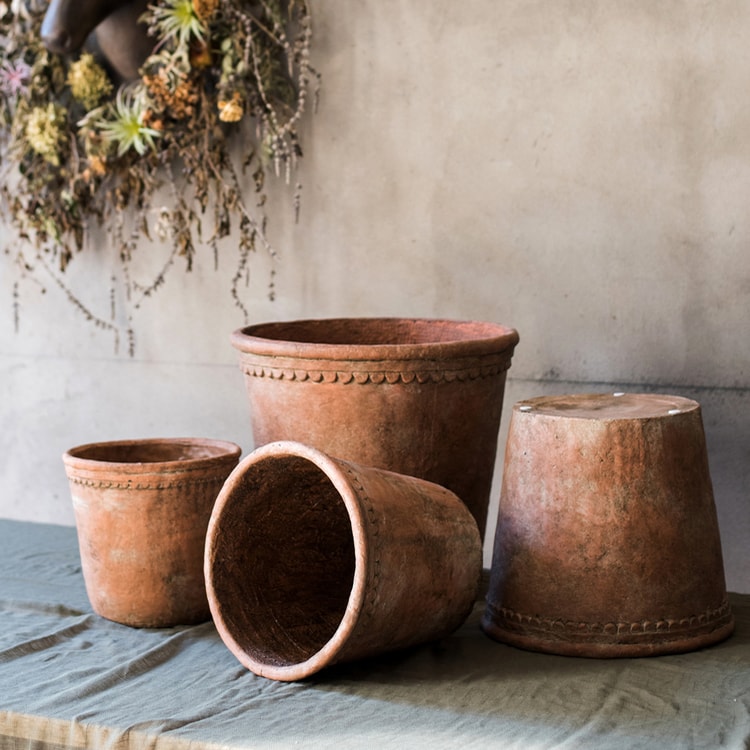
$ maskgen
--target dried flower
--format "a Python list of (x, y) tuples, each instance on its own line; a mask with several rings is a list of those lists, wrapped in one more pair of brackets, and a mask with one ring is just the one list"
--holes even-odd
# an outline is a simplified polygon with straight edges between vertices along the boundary
[(189, 57), (191, 68), (195, 69), (206, 68), (210, 67), (213, 61), (210, 46), (204, 40), (193, 40), (190, 46), (190, 55)]
[(192, 38), (204, 39), (206, 30), (195, 10), (193, 4), (193, 0), (164, 0), (164, 2), (151, 8), (153, 14), (154, 24), (157, 34), (165, 40), (174, 39), (178, 45), (186, 46)]
[(61, 152), (65, 144), (65, 131), (67, 124), (67, 111), (62, 107), (51, 102), (45, 107), (35, 107), (29, 113), (24, 129), (26, 140), (31, 149), (41, 156), (52, 165), (59, 166)]
[(242, 98), (239, 92), (235, 91), (230, 100), (218, 100), (219, 119), (224, 122), (236, 122), (242, 119), (244, 112)]
[[(237, 266), (230, 294), (244, 315), (248, 313), (239, 296), (251, 253), (260, 247), (275, 255), (267, 237), (264, 180), (268, 165), (292, 170), (299, 155), (298, 127), (306, 106), (308, 88), (317, 76), (310, 63), (311, 30), (309, 0), (150, 0), (142, 20), (153, 37), (154, 51), (142, 64), (140, 80), (116, 89), (90, 54), (77, 59), (47, 50), (40, 35), (48, 0), (0, 0), (0, 152), (8, 163), (16, 162), (18, 179), (0, 182), (0, 199), (14, 225), (43, 253), (33, 256), (55, 258), (61, 273), (84, 247), (87, 233), (95, 222), (106, 228), (126, 265), (141, 239), (157, 236), (166, 225), (174, 254), (156, 278), (144, 285), (132, 283), (126, 267), (113, 272), (128, 286), (124, 297), (136, 307), (164, 282), (164, 274), (176, 257), (186, 257), (188, 271), (198, 242), (207, 242), (217, 254), (220, 239), (236, 232)], [(237, 144), (219, 124), (251, 120), (254, 126), (251, 142)], [(116, 332), (117, 325), (90, 312), (59, 278), (58, 282), (82, 312), (97, 325)], [(171, 190), (171, 206), (158, 217), (151, 209), (162, 187)], [(256, 190), (250, 203), (243, 194), (241, 172), (249, 168)], [(213, 228), (208, 237), (201, 230), (211, 215)], [(132, 348), (132, 330), (126, 332)]]
[(73, 96), (76, 100), (82, 103), (87, 110), (94, 109), (102, 99), (112, 93), (113, 87), (105, 70), (95, 60), (93, 55), (89, 53), (83, 53), (79, 59), (71, 64), (67, 76), (67, 84), (70, 88)]
[(219, 4), (219, 0), (193, 0), (193, 8), (195, 13), (201, 22), (205, 25), (207, 25), (218, 8)]
[(102, 176), (107, 173), (107, 168), (105, 159), (100, 156), (96, 155), (89, 156), (89, 167), (94, 175)]
[(161, 136), (159, 131), (144, 124), (146, 109), (141, 98), (135, 90), (122, 88), (118, 90), (112, 113), (113, 119), (104, 118), (95, 122), (105, 139), (117, 145), (117, 157), (122, 156), (132, 148), (140, 155), (144, 155), (149, 148), (155, 149), (154, 138)]
[(195, 113), (195, 107), (199, 99), (199, 93), (193, 79), (177, 76), (169, 77), (162, 68), (156, 75), (144, 75), (143, 81), (156, 111), (167, 111), (175, 120), (182, 120), (193, 117)]
[(11, 62), (5, 62), (0, 68), (0, 91), (8, 97), (16, 97), (20, 95), (26, 95), (28, 91), (28, 84), (31, 77), (32, 69), (24, 60), (16, 60)]
[(144, 126), (151, 128), (158, 131), (163, 131), (165, 127), (164, 122), (152, 108), (145, 110), (142, 122)]

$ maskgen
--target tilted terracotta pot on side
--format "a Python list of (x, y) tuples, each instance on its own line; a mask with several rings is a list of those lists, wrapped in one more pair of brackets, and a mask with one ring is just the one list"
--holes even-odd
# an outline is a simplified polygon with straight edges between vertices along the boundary
[(426, 319), (356, 318), (308, 320), (258, 324), (234, 332), (231, 343), (240, 353), (240, 365), (244, 373), (256, 446), (279, 440), (294, 440), (310, 445), (333, 456), (435, 482), (450, 489), (469, 507), (484, 535), (497, 445), (506, 376), (518, 338), (516, 330), (492, 323)]
[(257, 449), (239, 464), (221, 490), (208, 528), (205, 563), (206, 586), (214, 622), (224, 642), (241, 663), (258, 675), (282, 681), (300, 680), (334, 664), (441, 638), (459, 627), (470, 613), (478, 593), (482, 561), (482, 547), (476, 522), (464, 504), (450, 491), (433, 483), (332, 458), (310, 447), (292, 442), (276, 442)]
[(141, 627), (163, 627), (200, 622), (210, 619), (203, 575), (203, 557), (206, 529), (215, 500), (225, 480), (239, 460), (241, 448), (231, 442), (193, 438), (177, 439), (168, 438), (103, 442), (81, 445), (66, 452), (63, 457), (73, 500), (82, 566), (87, 592), (94, 611), (105, 618), (127, 625)]

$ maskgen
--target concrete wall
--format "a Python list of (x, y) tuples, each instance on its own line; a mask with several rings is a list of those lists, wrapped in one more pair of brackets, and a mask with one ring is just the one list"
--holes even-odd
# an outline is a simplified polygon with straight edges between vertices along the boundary
[[(313, 0), (315, 28), (314, 63), (324, 78), (319, 111), (305, 123), (302, 215), (295, 226), (289, 193), (279, 184), (271, 196), (278, 263), (258, 254), (244, 296), (251, 320), (338, 315), (406, 315), (488, 319), (515, 326), (521, 334), (505, 402), (543, 393), (617, 389), (673, 392), (699, 399), (703, 407), (729, 587), (750, 592), (750, 538), (748, 405), (750, 401), (750, 336), (747, 329), (750, 288), (750, 3), (724, 0), (522, 1)], [(227, 335), (244, 321), (228, 292), (236, 257), (230, 241), (225, 245), (217, 271), (206, 248), (191, 275), (174, 268), (165, 286), (132, 315), (137, 337), (135, 356), (114, 351), (112, 335), (87, 325), (52, 282), (44, 278), (46, 294), (30, 279), (20, 285), (20, 330), (14, 331), (11, 294), (14, 274), (8, 258), (0, 256), (0, 415), (0, 516), (73, 523), (60, 455), (67, 447), (92, 440), (159, 435), (200, 435), (228, 438), (252, 448), (242, 382)], [(108, 311), (112, 253), (102, 242), (94, 257), (75, 260), (67, 281), (101, 315)], [(273, 269), (276, 299), (270, 302), (266, 290)], [(13, 248), (16, 240), (3, 229), (4, 243)], [(160, 263), (156, 250), (143, 265)]]

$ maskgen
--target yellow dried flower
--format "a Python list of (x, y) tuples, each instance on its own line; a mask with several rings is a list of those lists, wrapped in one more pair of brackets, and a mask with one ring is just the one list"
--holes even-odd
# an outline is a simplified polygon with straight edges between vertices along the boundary
[(107, 172), (107, 168), (105, 160), (101, 156), (95, 155), (89, 156), (89, 165), (91, 172), (95, 175), (99, 176), (103, 176)]
[(83, 53), (79, 59), (71, 64), (66, 81), (74, 98), (83, 104), (87, 110), (92, 109), (97, 106), (102, 99), (112, 93), (113, 87), (105, 70), (98, 64), (90, 53)]
[(176, 82), (170, 81), (165, 71), (161, 70), (158, 74), (144, 76), (143, 81), (155, 106), (158, 111), (167, 111), (174, 119), (181, 120), (193, 117), (195, 113), (195, 108), (199, 100), (199, 91), (195, 82), (192, 78), (180, 79)]
[(144, 111), (143, 120), (143, 125), (158, 131), (164, 131), (164, 122), (151, 108)]
[(193, 8), (196, 15), (204, 25), (208, 23), (218, 7), (220, 0), (193, 0)]
[(60, 153), (65, 143), (65, 131), (67, 123), (67, 111), (51, 102), (45, 107), (36, 107), (31, 110), (25, 123), (25, 136), (28, 144), (36, 153), (44, 157), (47, 162), (55, 166), (60, 166)]
[(176, 119), (184, 119), (194, 117), (195, 107), (199, 99), (199, 93), (194, 81), (189, 79), (182, 81), (175, 87), (170, 105), (171, 112)]
[(236, 122), (242, 119), (244, 111), (241, 95), (235, 91), (230, 101), (222, 100), (218, 100), (219, 119), (224, 122)]

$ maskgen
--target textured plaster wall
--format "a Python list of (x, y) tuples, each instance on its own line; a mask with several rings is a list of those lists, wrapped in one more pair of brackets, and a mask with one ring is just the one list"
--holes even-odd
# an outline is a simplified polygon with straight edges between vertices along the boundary
[[(541, 393), (608, 389), (665, 390), (697, 398), (703, 405), (729, 586), (750, 592), (750, 437), (750, 334), (746, 328), (750, 306), (750, 3), (722, 1), (482, 0), (415, 2), (411, 0), (312, 0), (315, 24), (314, 62), (323, 79), (319, 111), (305, 124), (302, 215), (295, 225), (289, 192), (276, 185), (271, 198), (276, 263), (258, 254), (244, 298), (251, 320), (338, 315), (412, 315), (489, 319), (515, 326), (521, 333), (506, 402)], [(229, 438), (252, 449), (242, 382), (227, 335), (244, 321), (227, 292), (234, 269), (234, 248), (228, 242), (216, 270), (206, 248), (190, 276), (174, 268), (163, 289), (132, 313), (137, 336), (135, 357), (114, 349), (111, 334), (88, 326), (51, 281), (21, 283), (19, 332), (15, 333), (11, 295), (15, 274), (7, 256), (0, 261), (0, 516), (73, 523), (60, 455), (70, 445), (99, 439), (178, 434)], [(102, 241), (93, 257), (75, 260), (67, 281), (101, 315), (110, 309), (111, 250)], [(159, 268), (161, 248), (142, 253), (143, 270)], [(13, 249), (18, 240), (2, 229), (2, 244)], [(266, 294), (274, 270), (275, 302)]]

